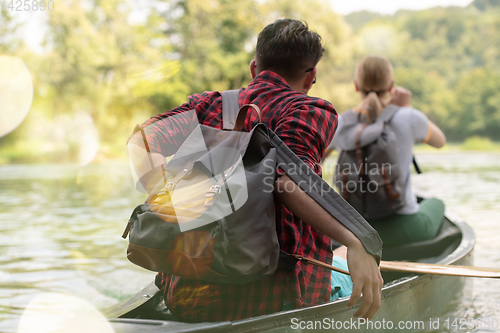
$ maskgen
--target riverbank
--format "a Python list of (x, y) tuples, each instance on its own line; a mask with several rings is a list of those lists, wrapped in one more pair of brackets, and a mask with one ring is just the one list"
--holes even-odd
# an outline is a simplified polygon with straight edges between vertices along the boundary
[(423, 152), (428, 153), (438, 152), (441, 153), (446, 153), (450, 152), (454, 153), (461, 152), (483, 152), (500, 153), (500, 142), (496, 142), (492, 141), (489, 138), (474, 136), (467, 139), (462, 142), (453, 142), (447, 143), (443, 148), (437, 149), (426, 144), (419, 144), (414, 147), (414, 152), (417, 153)]
[[(32, 164), (55, 163), (73, 163), (82, 164), (77, 160), (81, 159), (82, 151), (79, 147), (70, 147), (66, 146), (59, 150), (52, 147), (47, 148), (43, 142), (39, 142), (35, 144), (22, 141), (18, 141), (11, 144), (6, 144), (0, 147), (0, 165), (13, 164)], [(425, 144), (420, 144), (415, 146), (414, 150), (416, 154), (423, 153), (440, 153), (479, 152), (500, 153), (500, 142), (496, 142), (492, 141), (488, 138), (474, 136), (469, 138), (462, 142), (453, 142), (447, 143), (442, 149), (437, 149)], [(110, 146), (104, 145), (100, 145), (92, 162), (103, 162), (117, 160), (127, 160), (126, 148), (122, 145)], [(335, 151), (330, 157), (336, 157)], [(86, 158), (87, 162), (90, 159)]]

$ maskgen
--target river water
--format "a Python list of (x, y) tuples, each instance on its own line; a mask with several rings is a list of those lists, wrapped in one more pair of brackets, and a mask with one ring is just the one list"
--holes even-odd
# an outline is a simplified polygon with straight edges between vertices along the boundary
[[(144, 200), (144, 195), (134, 190), (128, 163), (114, 162), (83, 167), (75, 165), (0, 165), (0, 332), (17, 332), (24, 310), (37, 295), (48, 292), (70, 295), (89, 302), (98, 309), (106, 308), (128, 297), (153, 280), (154, 273), (146, 271), (128, 262), (125, 255), (127, 242), (120, 237), (133, 207)], [(484, 153), (450, 153), (440, 154), (420, 153), (417, 158), (424, 173), (413, 177), (414, 186), (444, 200), (446, 204), (467, 221), (475, 231), (477, 239), (474, 255), (475, 266), (500, 267), (500, 154)], [(464, 297), (433, 317), (445, 319), (450, 317), (472, 321), (500, 320), (500, 280), (471, 278), (472, 298)], [(458, 327), (450, 327), (448, 331), (471, 332), (500, 332), (500, 326), (496, 329), (484, 325), (479, 328), (462, 330)], [(331, 164), (324, 166), (327, 175)]]

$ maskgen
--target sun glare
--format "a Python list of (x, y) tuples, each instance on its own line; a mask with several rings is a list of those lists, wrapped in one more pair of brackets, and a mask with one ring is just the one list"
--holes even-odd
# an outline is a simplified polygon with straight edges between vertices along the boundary
[(33, 86), (31, 76), (29, 70), (21, 59), (17, 57), (2, 55), (0, 58), (0, 137), (9, 133), (19, 126), (26, 116), (30, 109), (33, 97)]
[(20, 321), (18, 328), (18, 333), (46, 333), (65, 332), (82, 333), (87, 332), (114, 333), (113, 329), (104, 316), (90, 303), (82, 299), (72, 296), (56, 293), (41, 293), (32, 300), (25, 309)]

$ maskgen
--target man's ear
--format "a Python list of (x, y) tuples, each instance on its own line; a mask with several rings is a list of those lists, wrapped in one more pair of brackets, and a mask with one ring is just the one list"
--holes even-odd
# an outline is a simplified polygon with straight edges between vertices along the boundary
[(255, 78), (257, 73), (256, 72), (256, 63), (255, 59), (252, 59), (249, 66), (251, 75), (253, 80), (253, 78)]
[(308, 71), (306, 77), (304, 81), (304, 88), (305, 92), (309, 91), (311, 88), (316, 77), (317, 69), (315, 66), (312, 70)]
[(356, 82), (354, 82), (356, 92), (359, 92), (360, 90)]

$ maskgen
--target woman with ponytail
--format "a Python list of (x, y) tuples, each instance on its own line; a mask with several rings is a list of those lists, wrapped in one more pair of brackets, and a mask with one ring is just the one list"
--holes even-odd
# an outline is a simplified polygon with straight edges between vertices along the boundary
[[(411, 190), (410, 167), (413, 160), (413, 147), (415, 143), (423, 142), (437, 148), (442, 147), (446, 142), (446, 138), (442, 131), (420, 111), (411, 107), (411, 92), (401, 87), (394, 87), (393, 67), (386, 58), (379, 56), (365, 56), (356, 67), (354, 79), (355, 87), (362, 101), (353, 109), (360, 122), (371, 124), (381, 115), (390, 103), (398, 107), (388, 124), (397, 137), (397, 161), (406, 182), (404, 190), (405, 198), (403, 206), (390, 216), (377, 219), (368, 219), (371, 225), (377, 230), (385, 245), (393, 245), (425, 240), (434, 238), (438, 232), (444, 216), (444, 205), (442, 201), (434, 198), (426, 199), (419, 203)], [(335, 149), (335, 142), (340, 140), (337, 136), (341, 132), (342, 122), (342, 114), (340, 114), (337, 132), (329, 149)]]

